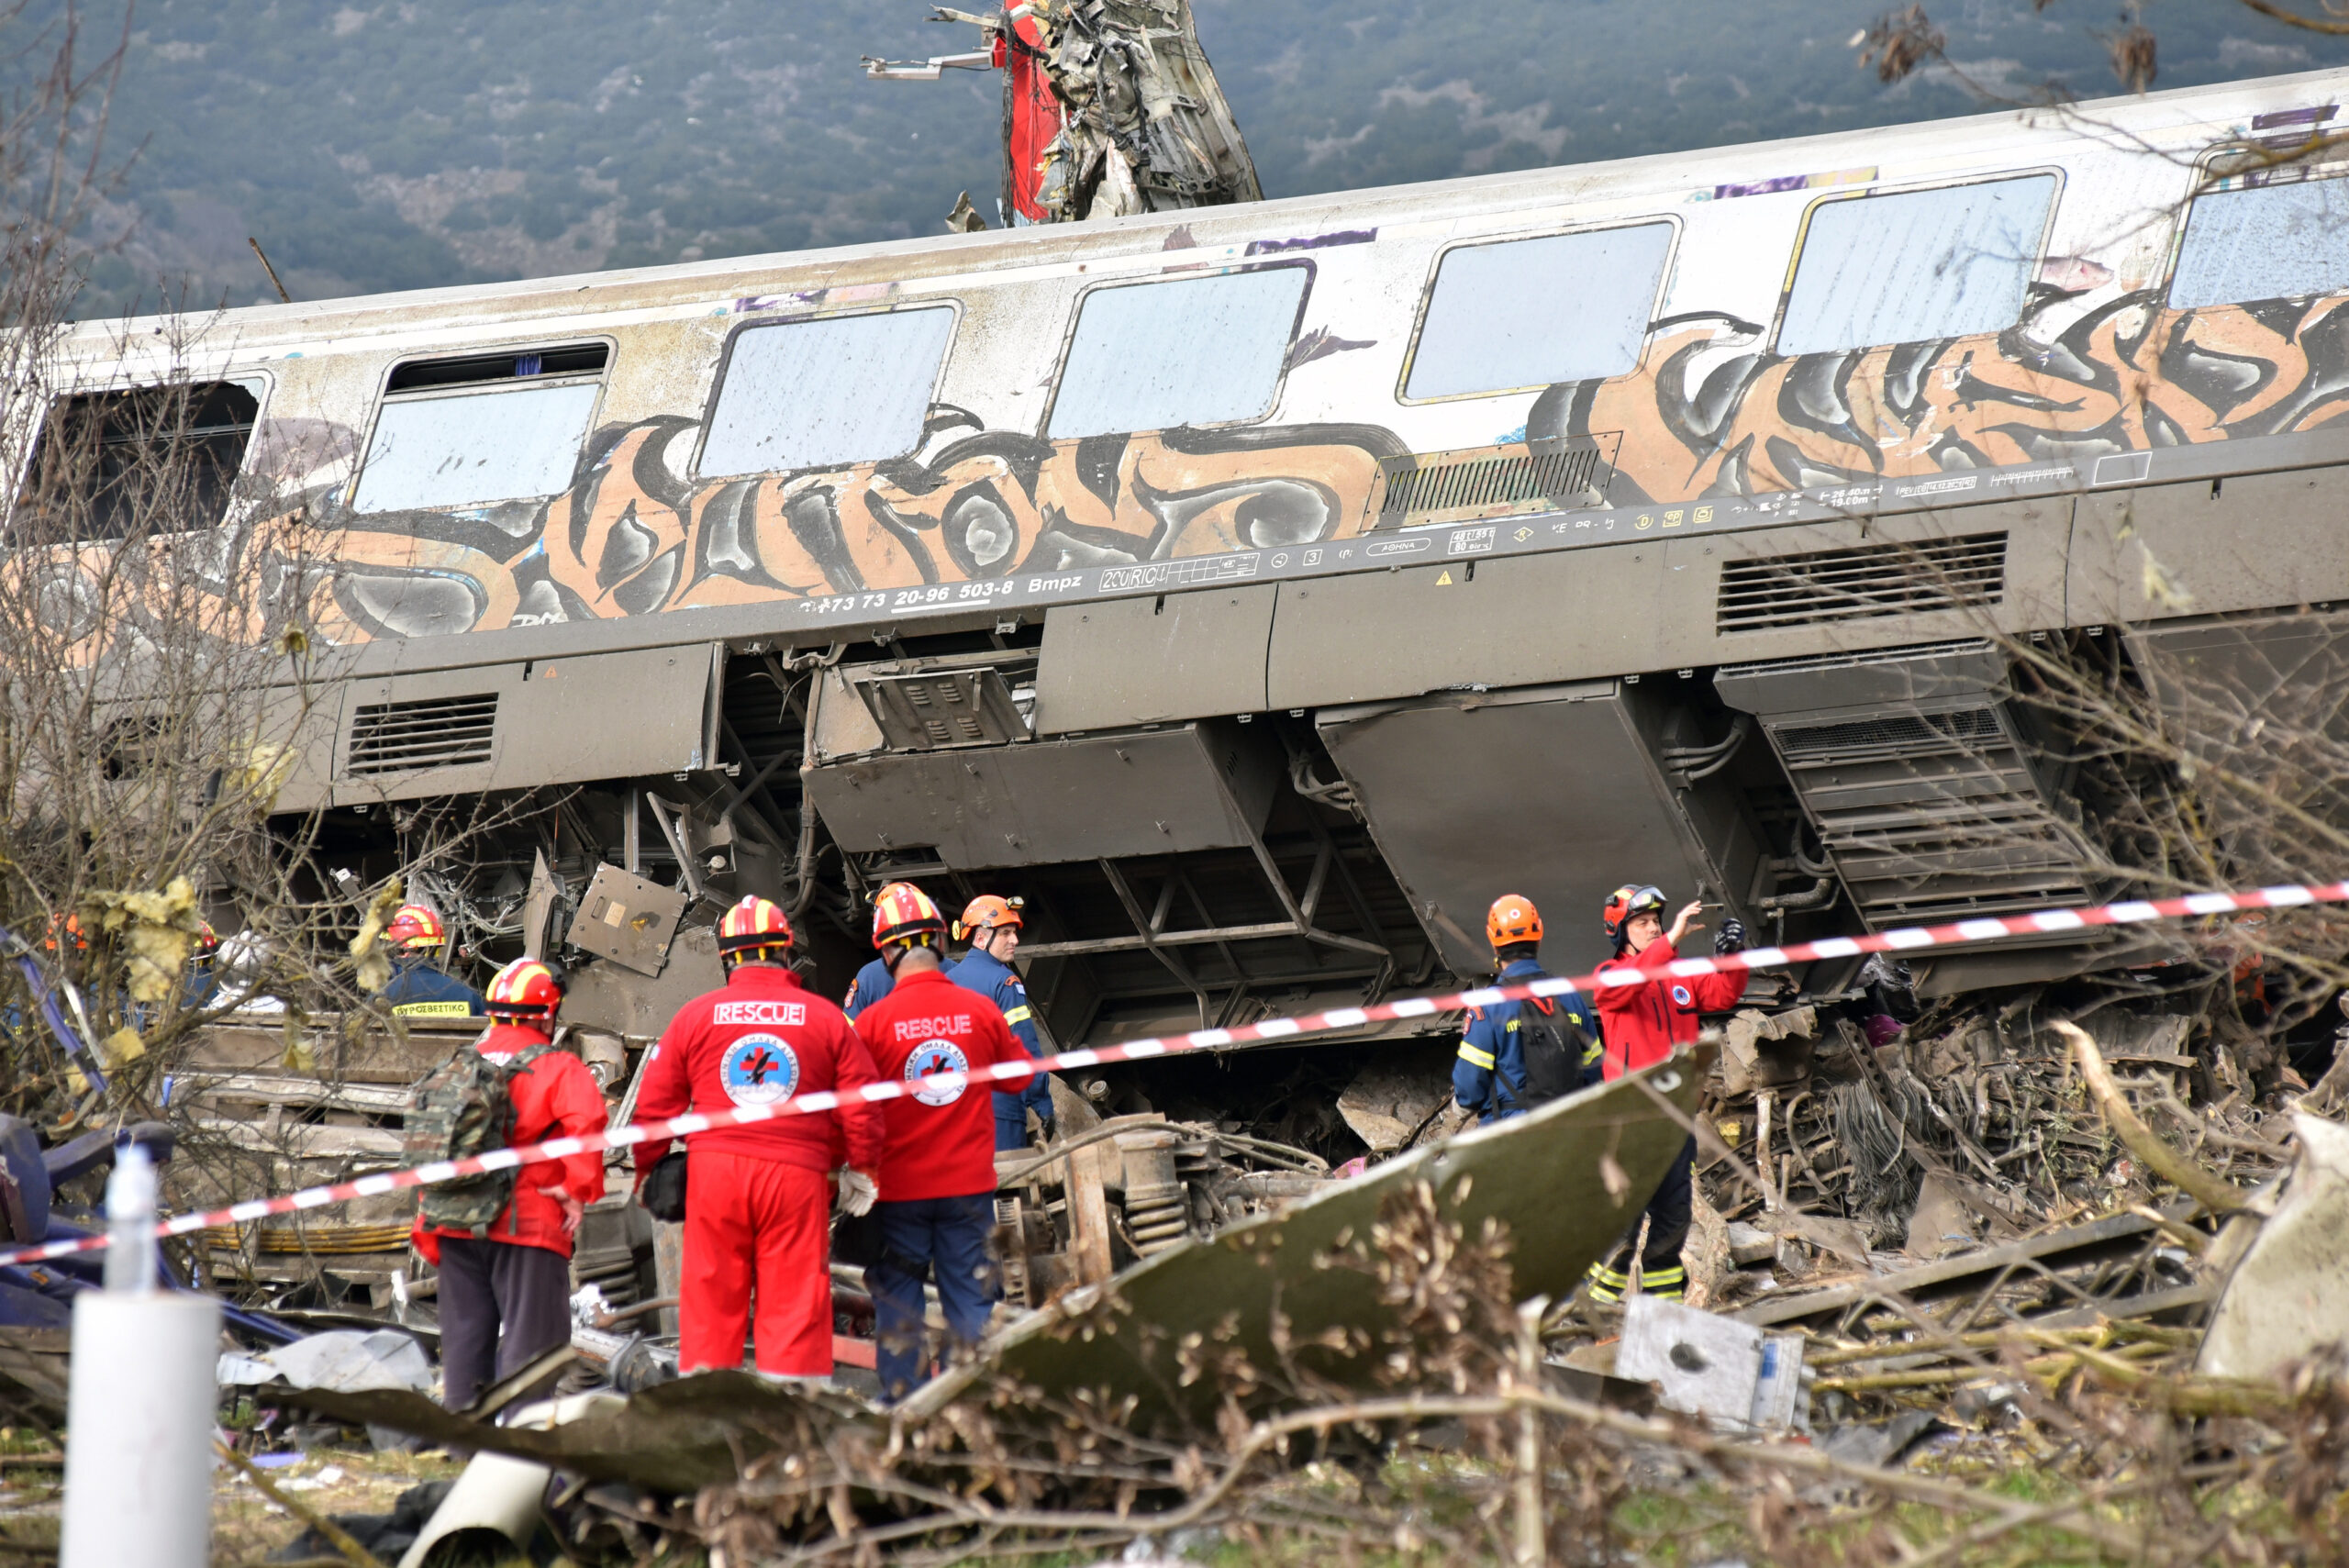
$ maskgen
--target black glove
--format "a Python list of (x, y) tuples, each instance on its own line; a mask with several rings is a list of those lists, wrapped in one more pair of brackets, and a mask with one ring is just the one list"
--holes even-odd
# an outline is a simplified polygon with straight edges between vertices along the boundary
[(1728, 955), (1742, 951), (1747, 944), (1747, 931), (1742, 921), (1732, 917), (1723, 919), (1712, 943), (1716, 955)]

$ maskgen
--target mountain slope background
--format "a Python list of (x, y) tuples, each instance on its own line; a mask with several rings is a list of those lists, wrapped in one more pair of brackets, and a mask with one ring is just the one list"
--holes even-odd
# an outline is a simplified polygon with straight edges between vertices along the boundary
[[(994, 215), (1000, 106), (994, 72), (953, 72), (936, 83), (871, 82), (859, 56), (908, 58), (974, 48), (974, 29), (928, 23), (919, 0), (821, 6), (804, 0), (140, 0), (107, 135), (113, 156), (130, 160), (106, 222), (121, 241), (96, 261), (80, 314), (103, 317), (170, 300), (197, 307), (273, 299), (246, 236), (258, 237), (297, 300), (891, 239), (937, 231), (962, 190)], [(1883, 11), (1880, 0), (1488, 0), (1471, 6), (1370, 0), (1349, 11), (1306, 0), (1194, 0), (1200, 31), (1272, 196), (1307, 194), (1951, 117), (1990, 107), (1965, 82), (2011, 95), (2117, 93), (2107, 41), (2126, 21), (2085, 0), (1956, 0), (1935, 9), (1959, 74), (1938, 65), (1889, 88), (1860, 66), (1849, 39)], [(2287, 29), (2226, 0), (2146, 0), (2132, 8), (2160, 39), (2158, 89), (2349, 63), (2349, 39)], [(122, 20), (101, 3), (84, 14), (87, 38)]]

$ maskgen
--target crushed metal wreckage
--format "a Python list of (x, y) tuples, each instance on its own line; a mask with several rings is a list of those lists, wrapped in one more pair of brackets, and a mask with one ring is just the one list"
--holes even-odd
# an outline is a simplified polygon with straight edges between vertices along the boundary
[[(1006, 168), (1002, 209), (1007, 224), (1066, 222), (1261, 200), (1262, 189), (1237, 124), (1198, 40), (1189, 0), (1025, 0), (994, 15), (936, 7), (932, 19), (978, 26), (986, 47), (913, 62), (865, 59), (867, 74), (881, 80), (936, 81), (945, 70), (999, 68), (1003, 73)], [(952, 232), (985, 228), (965, 194), (946, 224)]]
[[(1386, 1314), (1366, 1273), (1334, 1265), (1400, 1199), (1424, 1187), (1441, 1220), (1470, 1235), (1494, 1230), (1509, 1238), (1513, 1288), (1522, 1295), (1565, 1296), (1627, 1227), (1683, 1143), (1697, 1089), (1692, 1060), (1686, 1051), (1656, 1069), (1332, 1181), (1206, 1236), (1186, 1237), (1106, 1279), (1072, 1287), (1000, 1328), (974, 1361), (918, 1389), (902, 1408), (907, 1418), (932, 1417), (999, 1376), (1049, 1402), (1081, 1401), (1116, 1411), (1130, 1429), (1174, 1434), (1209, 1418), (1227, 1388), (1215, 1380), (1184, 1377), (1177, 1360), (1210, 1345), (1217, 1355), (1269, 1364), (1293, 1354), (1300, 1373), (1325, 1388), (1374, 1385), (1375, 1334)], [(489, 1428), (406, 1394), (289, 1391), (288, 1402), (354, 1423), (406, 1429), (437, 1441), (552, 1463), (590, 1477), (684, 1492), (734, 1478), (744, 1458), (773, 1448), (781, 1415), (829, 1422), (861, 1411), (885, 1427), (886, 1418), (849, 1394), (806, 1395), (730, 1373), (664, 1384), (548, 1429)], [(1610, 1193), (1601, 1160), (1611, 1158), (1625, 1185)]]

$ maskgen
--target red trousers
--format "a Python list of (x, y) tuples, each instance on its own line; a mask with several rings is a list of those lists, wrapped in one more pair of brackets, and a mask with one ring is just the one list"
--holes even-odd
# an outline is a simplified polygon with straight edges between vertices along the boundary
[(828, 1378), (833, 1373), (832, 1296), (829, 1268), (829, 1184), (826, 1175), (794, 1165), (718, 1151), (690, 1150), (680, 1299), (680, 1373), (739, 1368), (756, 1299), (756, 1368), (774, 1376)]

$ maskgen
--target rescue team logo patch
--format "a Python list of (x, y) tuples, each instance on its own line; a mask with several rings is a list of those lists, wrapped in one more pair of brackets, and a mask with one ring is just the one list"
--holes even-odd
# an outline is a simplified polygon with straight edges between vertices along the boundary
[(796, 1087), (801, 1070), (796, 1054), (785, 1041), (774, 1035), (755, 1034), (740, 1038), (728, 1046), (721, 1062), (722, 1084), (729, 1097), (739, 1106), (769, 1106), (787, 1098)]
[(768, 1000), (718, 1002), (713, 1008), (712, 1020), (715, 1025), (729, 1026), (797, 1027), (806, 1024), (806, 1008), (803, 1003)]
[(1670, 988), (1673, 999), (1677, 1006), (1686, 1008), (1692, 1005), (1693, 999), (1691, 991), (1686, 984), (1676, 984)]
[[(942, 1040), (931, 1040), (915, 1048), (906, 1060), (903, 1078), (912, 1085), (943, 1073), (968, 1073), (969, 1061), (960, 1047)], [(912, 1096), (922, 1105), (942, 1106), (958, 1101), (968, 1086), (965, 1080), (956, 1082), (950, 1086), (916, 1087)]]

